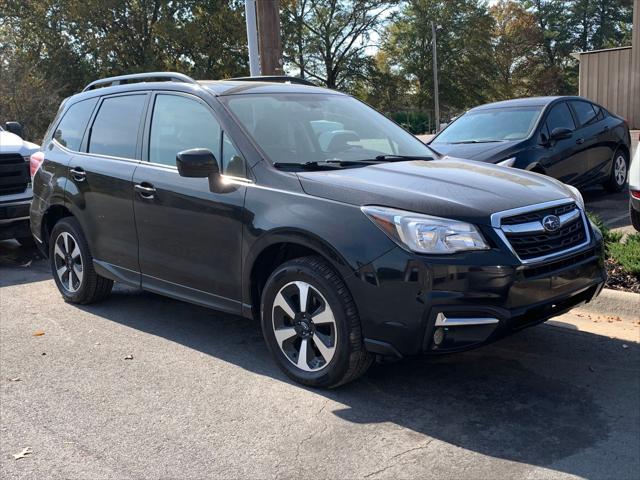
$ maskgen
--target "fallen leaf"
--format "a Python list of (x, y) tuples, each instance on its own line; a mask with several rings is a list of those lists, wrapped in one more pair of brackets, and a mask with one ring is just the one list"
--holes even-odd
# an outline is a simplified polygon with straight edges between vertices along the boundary
[(589, 367), (588, 367), (591, 372), (595, 372), (595, 368), (594, 367), (590, 365)]
[(46, 352), (42, 352), (42, 354), (40, 355), (45, 356), (46, 354)]
[(21, 378), (19, 377), (14, 377), (16, 378), (11, 378), (10, 381), (15, 382), (21, 381)]
[(123, 358), (126, 360), (132, 360), (134, 358), (133, 355), (128, 355)]
[(623, 349), (627, 349), (628, 347), (628, 345), (627, 344), (623, 344), (622, 347)]
[(44, 336), (45, 334), (46, 333), (42, 330), (37, 330), (31, 335), (36, 336)]
[(26, 458), (28, 456), (32, 453), (32, 451), (31, 447), (25, 447), (20, 453), (16, 454), (13, 455), (14, 459), (17, 460), (22, 458)]

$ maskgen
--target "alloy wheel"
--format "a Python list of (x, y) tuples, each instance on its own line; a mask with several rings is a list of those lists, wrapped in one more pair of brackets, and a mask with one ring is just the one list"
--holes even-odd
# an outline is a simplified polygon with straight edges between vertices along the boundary
[(274, 300), (272, 312), (272, 325), (276, 341), (281, 351), (290, 362), (302, 370), (308, 372), (316, 372), (328, 365), (335, 353), (337, 342), (337, 331), (335, 317), (327, 301), (319, 291), (308, 283), (301, 281), (296, 281), (287, 284), (281, 288)]
[(84, 275), (84, 271), (82, 257), (77, 240), (69, 232), (62, 232), (57, 237), (54, 244), (54, 262), (56, 273), (61, 284), (65, 289), (71, 293), (77, 292), (81, 285)]
[(617, 155), (614, 166), (614, 176), (615, 180), (618, 185), (623, 185), (626, 179), (627, 167), (625, 157), (622, 155)]

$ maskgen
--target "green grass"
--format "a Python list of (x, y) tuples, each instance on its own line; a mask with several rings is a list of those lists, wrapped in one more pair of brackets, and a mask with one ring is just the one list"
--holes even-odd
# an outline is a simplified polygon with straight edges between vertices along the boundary
[(608, 255), (612, 258), (628, 272), (635, 275), (640, 276), (640, 233), (633, 233), (635, 234), (628, 235), (623, 243), (619, 242), (610, 244), (608, 248)]
[(605, 246), (606, 256), (616, 262), (626, 271), (634, 275), (640, 276), (640, 233), (634, 233), (626, 236), (623, 243), (623, 234), (618, 232), (614, 232), (607, 228), (599, 217), (593, 213), (588, 213), (589, 218), (600, 230), (604, 238)]

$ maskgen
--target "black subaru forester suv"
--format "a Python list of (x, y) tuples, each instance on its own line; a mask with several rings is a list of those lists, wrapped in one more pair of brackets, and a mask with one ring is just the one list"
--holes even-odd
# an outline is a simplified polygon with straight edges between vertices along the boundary
[(374, 358), (458, 351), (475, 347), (532, 324), (542, 322), (598, 295), (604, 283), (601, 235), (585, 217), (582, 198), (576, 190), (540, 174), (440, 156), (391, 121), (351, 96), (281, 78), (199, 81), (174, 73), (149, 73), (98, 80), (64, 102), (43, 141), (44, 160), (35, 174), (31, 226), (34, 237), (48, 256), (56, 284), (66, 301), (85, 305), (107, 297), (115, 281), (193, 303), (260, 320), (267, 345), (279, 366), (292, 378), (307, 385), (334, 387), (363, 375)]

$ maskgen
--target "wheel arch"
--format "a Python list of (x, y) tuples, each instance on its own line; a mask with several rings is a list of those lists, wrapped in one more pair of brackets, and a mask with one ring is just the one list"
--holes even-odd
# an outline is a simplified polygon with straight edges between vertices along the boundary
[(65, 205), (59, 204), (52, 204), (45, 212), (42, 218), (40, 229), (41, 237), (43, 245), (42, 251), (48, 258), (49, 238), (52, 230), (57, 222), (66, 217), (75, 217), (72, 213)]
[(320, 238), (308, 232), (297, 230), (278, 230), (265, 236), (255, 243), (246, 257), (243, 270), (243, 316), (259, 319), (262, 290), (268, 278), (275, 269), (284, 262), (297, 258), (314, 255), (323, 258), (343, 279), (352, 273), (348, 263), (336, 249)]

